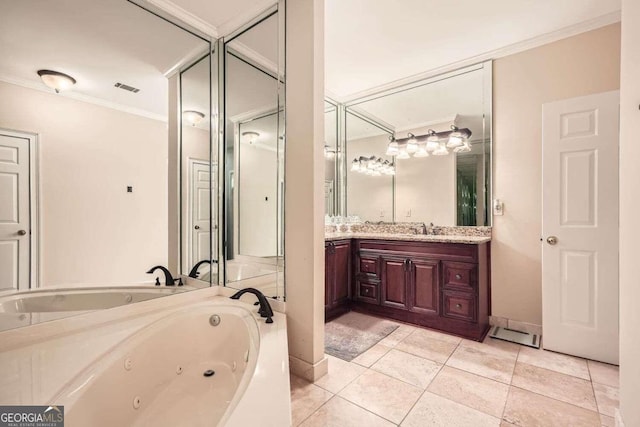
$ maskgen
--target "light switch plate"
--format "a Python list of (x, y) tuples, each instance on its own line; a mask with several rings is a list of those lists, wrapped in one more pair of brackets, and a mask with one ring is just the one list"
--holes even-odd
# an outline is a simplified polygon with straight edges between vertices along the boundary
[(493, 204), (493, 214), (496, 216), (500, 216), (504, 215), (504, 203), (499, 199), (494, 199)]

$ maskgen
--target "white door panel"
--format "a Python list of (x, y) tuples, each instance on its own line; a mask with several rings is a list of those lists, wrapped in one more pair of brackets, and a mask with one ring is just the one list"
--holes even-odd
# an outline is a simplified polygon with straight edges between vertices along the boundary
[[(199, 261), (211, 259), (211, 242), (217, 242), (216, 231), (214, 226), (212, 241), (211, 223), (216, 224), (215, 217), (217, 212), (213, 207), (211, 203), (211, 187), (216, 183), (210, 183), (210, 177), (211, 173), (209, 164), (194, 160), (190, 162), (190, 193), (191, 197), (190, 208), (191, 236), (188, 254), (188, 259), (187, 263), (190, 268)], [(215, 177), (217, 167), (213, 166), (213, 176)], [(209, 220), (212, 212), (214, 216), (214, 221)]]
[(29, 139), (6, 134), (0, 132), (0, 291), (13, 290), (24, 290), (29, 288), (30, 248), (30, 199), (29, 176)]
[(547, 349), (615, 364), (618, 360), (618, 138), (619, 93), (615, 91), (550, 103), (543, 106), (543, 337), (543, 345)]

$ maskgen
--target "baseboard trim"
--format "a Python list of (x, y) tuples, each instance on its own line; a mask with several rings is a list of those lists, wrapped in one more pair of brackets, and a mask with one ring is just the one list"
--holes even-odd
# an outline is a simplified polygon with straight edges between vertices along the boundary
[(615, 411), (615, 426), (618, 427), (625, 427), (625, 425), (623, 421), (622, 416), (619, 410), (619, 408), (616, 408)]
[(289, 367), (290, 373), (311, 382), (314, 382), (328, 373), (328, 359), (324, 355), (322, 360), (314, 364), (309, 363), (293, 356), (289, 356)]

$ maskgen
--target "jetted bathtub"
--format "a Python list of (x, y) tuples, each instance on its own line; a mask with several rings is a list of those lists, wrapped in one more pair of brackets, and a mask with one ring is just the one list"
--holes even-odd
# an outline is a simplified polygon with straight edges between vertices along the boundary
[(188, 306), (163, 317), (132, 335), (71, 380), (52, 401), (65, 406), (65, 420), (68, 426), (110, 427), (115, 426), (274, 426), (290, 426), (289, 386), (286, 341), (286, 321), (284, 315), (276, 315), (275, 323), (267, 324), (253, 313), (256, 309), (250, 305), (220, 297), (214, 302)]
[(157, 287), (150, 285), (148, 286), (128, 286), (104, 288), (54, 288), (14, 293), (0, 298), (0, 313), (38, 313), (87, 311), (105, 309), (147, 300), (173, 294), (184, 291), (184, 287)]

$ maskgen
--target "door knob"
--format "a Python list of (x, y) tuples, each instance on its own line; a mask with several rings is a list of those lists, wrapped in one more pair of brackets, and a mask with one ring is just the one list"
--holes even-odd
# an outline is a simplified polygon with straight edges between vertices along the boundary
[(194, 229), (199, 230), (200, 228), (199, 224), (198, 226), (197, 224), (194, 228)]
[(23, 236), (27, 234), (27, 231), (25, 230), (19, 230), (17, 233), (18, 235)]
[(558, 242), (558, 238), (555, 236), (549, 236), (546, 240), (548, 244), (552, 245), (556, 245)]

